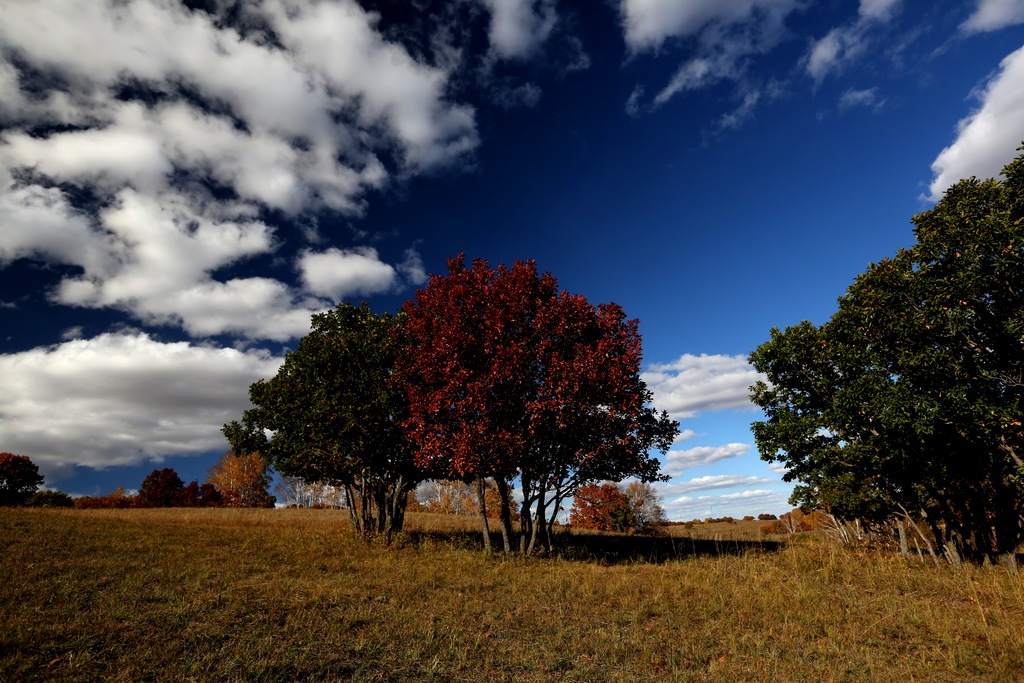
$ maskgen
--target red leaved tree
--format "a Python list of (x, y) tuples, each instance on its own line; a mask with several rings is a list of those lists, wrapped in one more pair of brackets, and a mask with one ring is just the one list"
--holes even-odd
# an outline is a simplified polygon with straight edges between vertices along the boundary
[(570, 523), (573, 527), (602, 530), (643, 532), (651, 529), (653, 525), (664, 521), (664, 511), (660, 504), (658, 495), (649, 483), (633, 481), (624, 486), (616, 483), (590, 484), (581, 487), (574, 498), (573, 506), (570, 512)]
[(630, 527), (630, 504), (618, 486), (612, 483), (588, 484), (581, 487), (574, 498), (574, 503), (570, 513), (570, 524), (575, 528), (590, 529), (606, 531), (627, 531)]
[(404, 387), (409, 398), (409, 416), (404, 425), (416, 448), (416, 462), (428, 477), (476, 481), (486, 547), (490, 549), (483, 479), (493, 478), (500, 492), (502, 537), (507, 552), (514, 546), (508, 490), (514, 478), (520, 481), (523, 497), (521, 550), (531, 552), (537, 543), (550, 551), (550, 529), (561, 503), (583, 484), (604, 479), (617, 480), (632, 476), (647, 482), (661, 478), (658, 460), (649, 454), (650, 449), (667, 450), (678, 431), (678, 424), (649, 407), (650, 394), (640, 376), (641, 346), (637, 320), (628, 320), (617, 304), (592, 305), (582, 296), (560, 292), (552, 274), (539, 274), (532, 260), (494, 269), (479, 258), (467, 269), (461, 257), (449, 261), (449, 275), (437, 276), (405, 306), (407, 344), (392, 381)]

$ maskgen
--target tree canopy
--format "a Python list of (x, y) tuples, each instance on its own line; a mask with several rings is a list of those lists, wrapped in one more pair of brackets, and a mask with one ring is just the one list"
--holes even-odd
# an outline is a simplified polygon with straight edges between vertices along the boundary
[(223, 431), (236, 454), (263, 453), (281, 474), (344, 487), (352, 521), (360, 533), (378, 533), (388, 537), (403, 525), (406, 496), (421, 480), (421, 473), (413, 464), (413, 450), (400, 424), (406, 415), (405, 390), (388, 382), (401, 341), (401, 317), (373, 314), (365, 303), (360, 308), (345, 304), (313, 317), (311, 330), (286, 357), (276, 377), (251, 384), (249, 395), (253, 408), (245, 411), (241, 421), (226, 424)]
[(751, 354), (751, 363), (768, 378), (752, 387), (752, 400), (765, 411), (766, 419), (752, 426), (763, 459), (784, 463), (789, 469), (784, 479), (797, 482), (793, 503), (826, 509), (837, 515), (881, 520), (897, 514), (924, 516), (940, 544), (978, 562), (1013, 553), (1021, 537), (1024, 500), (1024, 218), (1024, 155), (1003, 170), (1004, 180), (964, 180), (951, 187), (935, 207), (914, 217), (916, 244), (869, 267), (839, 300), (838, 311), (820, 327), (807, 322), (771, 333), (771, 338)]
[(585, 297), (561, 291), (551, 273), (539, 274), (532, 260), (494, 268), (479, 258), (468, 268), (461, 257), (449, 260), (449, 274), (437, 275), (404, 306), (406, 345), (392, 383), (405, 388), (409, 398), (409, 415), (404, 423), (416, 448), (416, 463), (430, 476), (479, 482), (492, 477), (501, 492), (503, 534), (506, 551), (512, 548), (511, 512), (506, 494), (512, 480), (518, 477), (523, 498), (521, 512), (523, 549), (529, 551), (538, 543), (550, 550), (550, 525), (562, 501), (588, 482), (634, 476), (644, 481), (660, 480), (659, 463), (649, 450), (666, 451), (678, 432), (678, 424), (649, 406), (651, 395), (640, 376), (641, 344), (637, 320), (628, 320), (618, 304), (591, 305)]
[(39, 474), (37, 466), (26, 456), (3, 452), (0, 456), (0, 506), (17, 506), (24, 505), (43, 482), (44, 478)]
[(274, 507), (276, 500), (269, 492), (272, 476), (270, 469), (259, 452), (239, 455), (229, 451), (208, 472), (208, 485), (212, 486), (220, 496), (222, 504), (229, 507)]

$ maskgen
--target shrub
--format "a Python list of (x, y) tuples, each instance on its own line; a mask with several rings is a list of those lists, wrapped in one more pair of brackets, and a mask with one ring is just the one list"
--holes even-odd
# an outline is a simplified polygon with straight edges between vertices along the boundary
[(73, 498), (64, 492), (55, 490), (39, 490), (34, 493), (28, 501), (28, 505), (32, 507), (47, 507), (70, 508), (75, 507), (75, 503)]

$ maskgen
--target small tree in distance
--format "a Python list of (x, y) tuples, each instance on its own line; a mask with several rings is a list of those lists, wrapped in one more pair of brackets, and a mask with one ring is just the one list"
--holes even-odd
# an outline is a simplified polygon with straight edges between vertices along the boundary
[(0, 506), (17, 506), (24, 505), (43, 482), (43, 476), (39, 474), (37, 466), (26, 456), (5, 452), (0, 454)]
[(626, 485), (607, 482), (600, 484), (590, 484), (582, 486), (574, 498), (574, 503), (570, 513), (570, 524), (577, 528), (611, 531), (629, 531), (640, 532), (648, 530), (654, 525), (664, 521), (664, 511), (660, 504), (658, 495), (650, 484), (645, 482), (634, 481)]
[(207, 486), (212, 487), (220, 497), (224, 505), (230, 507), (273, 507), (277, 499), (268, 492), (272, 479), (271, 470), (259, 452), (237, 455), (228, 450), (218, 463), (209, 469)]
[(180, 505), (183, 497), (184, 484), (180, 477), (173, 468), (154, 469), (143, 481), (140, 487), (138, 496), (139, 504), (145, 507), (176, 507)]

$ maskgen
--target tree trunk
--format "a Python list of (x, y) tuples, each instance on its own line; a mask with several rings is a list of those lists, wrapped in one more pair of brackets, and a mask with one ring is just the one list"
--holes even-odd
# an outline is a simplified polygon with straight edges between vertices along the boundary
[(905, 520), (901, 518), (896, 520), (896, 526), (898, 530), (900, 549), (901, 554), (905, 560), (909, 560), (909, 550), (905, 525)]
[(486, 509), (486, 487), (484, 477), (478, 477), (477, 482), (477, 490), (479, 511), (482, 522), (482, 531), (485, 551), (487, 555), (493, 554), (489, 530)]
[(348, 508), (349, 515), (354, 531), (357, 535), (363, 535), (363, 530), (356, 502), (356, 495), (352, 484), (346, 483), (344, 487), (346, 501)]
[(521, 481), (523, 500), (520, 510), (520, 544), (519, 552), (524, 555), (529, 553), (528, 543), (533, 534), (533, 517), (530, 509), (531, 503), (532, 489), (531, 480), (526, 476), (522, 476)]
[(500, 478), (495, 477), (495, 481), (500, 499), (500, 519), (505, 553), (511, 553), (514, 539), (514, 534), (512, 526), (511, 510), (509, 496), (509, 487), (507, 482)]

